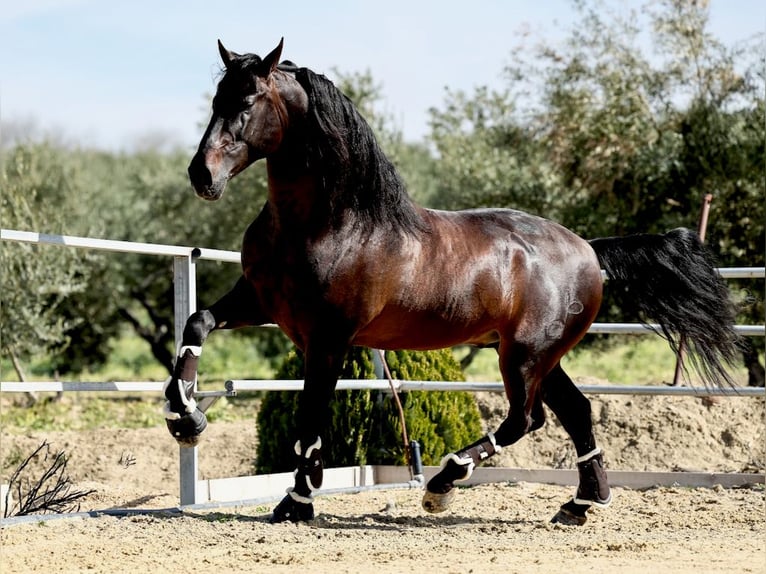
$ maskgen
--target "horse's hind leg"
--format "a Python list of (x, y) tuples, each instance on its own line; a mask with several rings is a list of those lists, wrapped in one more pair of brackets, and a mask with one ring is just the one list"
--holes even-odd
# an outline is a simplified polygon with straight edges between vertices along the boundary
[(527, 433), (540, 427), (544, 421), (544, 413), (537, 388), (541, 379), (539, 372), (545, 372), (544, 362), (530, 360), (530, 352), (525, 346), (513, 344), (508, 346), (501, 345), (499, 352), (501, 369), (510, 406), (508, 417), (494, 433), (489, 433), (476, 442), (455, 453), (448, 454), (443, 458), (440, 471), (428, 482), (422, 503), (424, 509), (433, 513), (445, 511), (454, 499), (454, 482), (468, 480), (476, 466), (500, 451), (504, 447), (514, 443)]
[(558, 418), (574, 443), (577, 455), (577, 464), (579, 476), (579, 484), (575, 496), (562, 506), (551, 521), (566, 524), (584, 524), (586, 520), (586, 512), (590, 507), (604, 508), (611, 503), (611, 493), (605, 470), (601, 451), (596, 445), (592, 429), (590, 402), (581, 392), (558, 364), (542, 381), (542, 399)]
[(193, 396), (197, 375), (197, 367), (203, 344), (210, 332), (216, 329), (227, 329), (266, 323), (268, 319), (260, 312), (256, 294), (244, 278), (240, 278), (235, 287), (209, 308), (194, 313), (187, 319), (173, 372), (165, 386), (164, 394), (167, 400), (164, 411), (167, 426), (171, 434), (181, 446), (193, 446), (197, 444), (199, 435), (205, 430), (207, 423), (204, 413), (198, 408)]

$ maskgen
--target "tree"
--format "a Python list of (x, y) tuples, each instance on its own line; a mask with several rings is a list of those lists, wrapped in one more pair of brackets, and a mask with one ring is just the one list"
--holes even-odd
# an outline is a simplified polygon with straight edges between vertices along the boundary
[[(580, 17), (560, 46), (544, 41), (530, 50), (521, 45), (513, 54), (506, 91), (491, 93), (481, 88), (470, 97), (462, 93), (450, 94), (443, 110), (432, 110), (432, 138), (441, 157), (439, 185), (448, 207), (491, 205), (517, 207), (552, 218), (586, 237), (665, 231), (678, 226), (694, 227), (703, 195), (715, 194), (708, 240), (724, 265), (754, 265), (763, 260), (764, 224), (763, 182), (766, 176), (763, 152), (766, 140), (762, 36), (729, 48), (721, 44), (707, 32), (708, 2), (664, 0), (623, 16), (610, 12), (603, 1), (574, 1)], [(753, 302), (742, 317), (763, 321), (763, 293), (750, 292)], [(600, 320), (628, 319), (607, 299)], [(648, 34), (657, 54), (647, 54), (641, 39)], [(460, 187), (474, 189), (473, 194), (461, 192)]]
[[(0, 303), (0, 347), (2, 355), (10, 359), (20, 380), (26, 379), (22, 363), (35, 354), (65, 349), (71, 340), (65, 334), (78, 320), (60, 314), (61, 303), (69, 296), (84, 291), (89, 278), (88, 269), (81, 254), (51, 246), (38, 246), (1, 242), (0, 247), (0, 292), (2, 296)], [(38, 198), (45, 197), (53, 190), (66, 189), (75, 194), (77, 189), (76, 178), (64, 157), (54, 149), (46, 145), (21, 145), (7, 154), (0, 173), (3, 192), (0, 196), (0, 217), (5, 227), (27, 229), (39, 229), (44, 222), (57, 221), (67, 217), (67, 206), (54, 202), (38, 203)]]

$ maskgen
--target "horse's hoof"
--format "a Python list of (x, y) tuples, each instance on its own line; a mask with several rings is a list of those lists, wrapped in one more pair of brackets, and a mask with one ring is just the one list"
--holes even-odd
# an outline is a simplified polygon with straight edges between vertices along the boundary
[(199, 435), (206, 429), (207, 421), (205, 414), (197, 408), (195, 411), (191, 413), (174, 420), (166, 419), (166, 422), (169, 432), (181, 447), (193, 447), (197, 445), (199, 441)]
[(430, 513), (440, 513), (446, 511), (455, 499), (457, 489), (453, 488), (445, 493), (436, 493), (426, 490), (422, 499), (422, 506), (424, 510)]
[(587, 520), (587, 516), (586, 514), (589, 506), (578, 504), (572, 500), (561, 506), (561, 507), (551, 520), (551, 523), (572, 526), (580, 526), (585, 524)]
[(288, 493), (276, 507), (269, 522), (273, 524), (284, 522), (306, 522), (314, 519), (314, 508), (312, 503), (302, 503), (294, 500)]

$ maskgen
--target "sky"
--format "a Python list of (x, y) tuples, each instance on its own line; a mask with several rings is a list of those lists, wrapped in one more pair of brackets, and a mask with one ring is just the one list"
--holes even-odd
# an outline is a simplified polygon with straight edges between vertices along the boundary
[[(209, 0), (0, 0), (0, 121), (89, 147), (123, 151), (154, 138), (193, 149), (199, 140), (220, 67), (216, 41), (219, 37), (229, 50), (265, 55), (284, 37), (283, 57), (333, 78), (333, 67), (344, 73), (369, 71), (382, 92), (382, 107), (409, 141), (420, 141), (428, 131), (428, 109), (444, 104), (445, 89), (472, 91), (477, 86), (501, 87), (511, 52), (525, 34), (554, 41), (562, 39), (573, 23), (573, 9), (569, 0), (377, 0), (285, 0), (280, 2)], [(727, 45), (766, 30), (766, 3), (762, 0), (711, 0), (710, 30)], [(640, 6), (639, 0), (610, 0), (606, 3), (617, 12)]]

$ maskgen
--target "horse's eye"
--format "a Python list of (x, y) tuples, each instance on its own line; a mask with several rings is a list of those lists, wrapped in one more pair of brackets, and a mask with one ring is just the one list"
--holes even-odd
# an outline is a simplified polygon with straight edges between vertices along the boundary
[(247, 96), (244, 100), (244, 106), (248, 108), (252, 107), (255, 102), (256, 98), (255, 95)]

